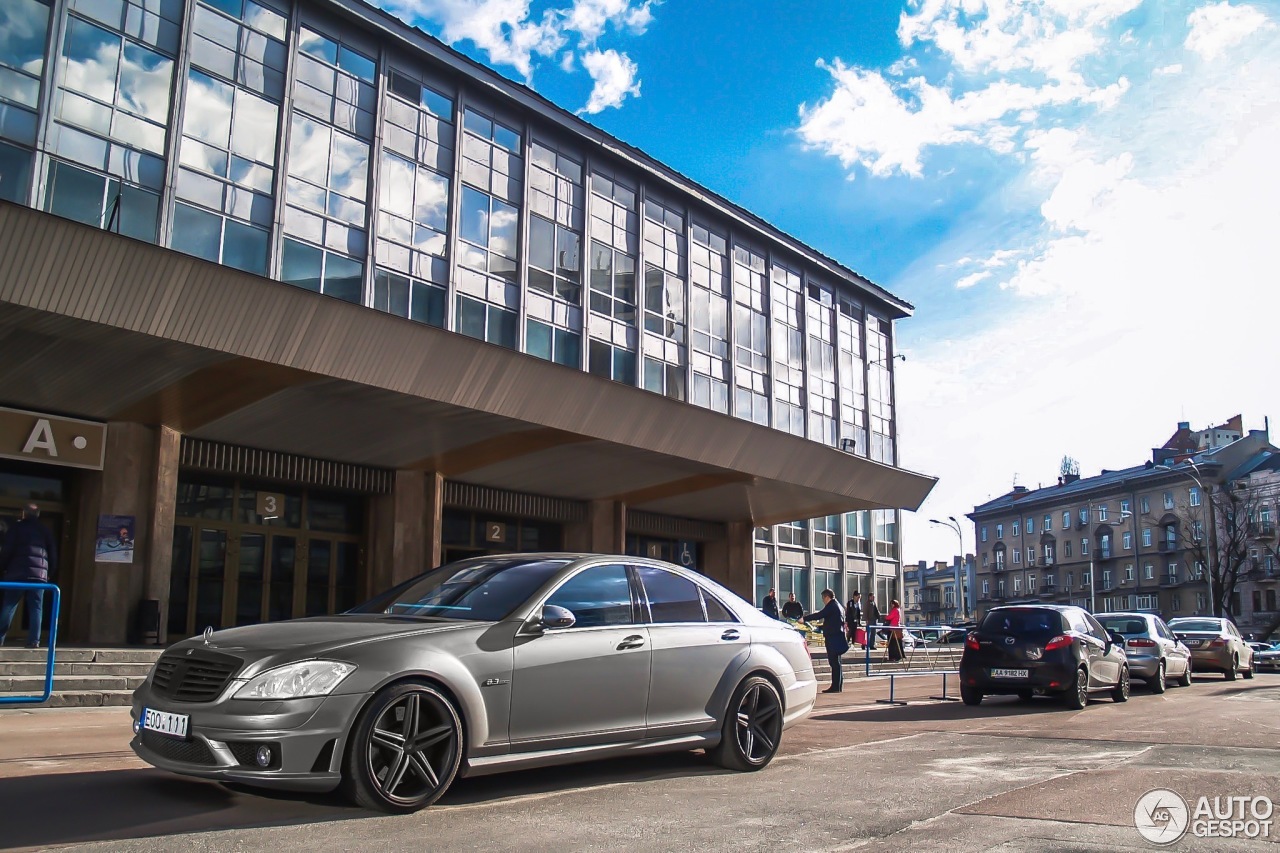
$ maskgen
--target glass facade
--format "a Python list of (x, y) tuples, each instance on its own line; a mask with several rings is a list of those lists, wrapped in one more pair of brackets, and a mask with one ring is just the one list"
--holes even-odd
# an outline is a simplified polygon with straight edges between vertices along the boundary
[[(0, 197), (219, 264), (461, 334), (895, 465), (893, 301), (770, 230), (638, 162), (628, 153), (564, 126), (564, 119), (510, 101), (489, 82), (478, 83), (351, 20), (330, 18), (327, 0), (6, 0), (0, 7)], [(789, 525), (768, 547), (803, 537), (806, 550), (896, 560), (896, 517), (881, 524), (862, 513)]]

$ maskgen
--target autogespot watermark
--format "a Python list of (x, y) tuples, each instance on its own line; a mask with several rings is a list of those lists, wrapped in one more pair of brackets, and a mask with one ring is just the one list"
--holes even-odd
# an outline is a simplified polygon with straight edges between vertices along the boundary
[(1135, 805), (1134, 820), (1138, 832), (1148, 841), (1162, 845), (1174, 843), (1189, 834), (1197, 838), (1229, 838), (1268, 839), (1272, 837), (1275, 805), (1267, 796), (1201, 796), (1191, 804), (1176, 792), (1166, 789), (1154, 789), (1144, 794)]

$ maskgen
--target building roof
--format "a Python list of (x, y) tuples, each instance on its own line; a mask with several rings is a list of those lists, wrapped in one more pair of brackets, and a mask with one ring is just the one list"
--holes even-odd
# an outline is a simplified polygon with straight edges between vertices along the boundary
[(541, 114), (565, 130), (608, 151), (615, 156), (676, 186), (713, 210), (789, 247), (795, 253), (839, 279), (881, 300), (900, 317), (911, 316), (914, 306), (868, 278), (770, 223), (763, 218), (549, 100), (525, 84), (511, 79), (458, 51), (424, 30), (408, 23), (365, 0), (324, 0), (329, 4), (353, 16), (382, 27), (384, 33), (401, 40), (459, 71), (480, 79), (501, 95)]

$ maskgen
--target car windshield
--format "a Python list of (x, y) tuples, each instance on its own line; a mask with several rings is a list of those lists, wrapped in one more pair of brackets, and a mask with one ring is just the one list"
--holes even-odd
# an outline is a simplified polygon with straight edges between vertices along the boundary
[(1018, 636), (1051, 636), (1062, 632), (1062, 619), (1057, 611), (1037, 609), (997, 609), (988, 613), (981, 624), (980, 633), (999, 634)]
[(438, 618), (472, 621), (497, 621), (506, 617), (572, 560), (565, 559), (539, 560), (507, 556), (507, 557), (471, 559), (443, 566), (395, 587), (348, 612), (362, 614), (380, 614), (414, 618)]
[(1147, 623), (1143, 619), (1128, 617), (1110, 617), (1098, 619), (1109, 632), (1119, 633), (1126, 636), (1143, 635), (1148, 633)]
[(1174, 620), (1169, 623), (1170, 628), (1176, 631), (1196, 631), (1219, 632), (1222, 630), (1221, 623), (1216, 620), (1179, 619), (1181, 620)]

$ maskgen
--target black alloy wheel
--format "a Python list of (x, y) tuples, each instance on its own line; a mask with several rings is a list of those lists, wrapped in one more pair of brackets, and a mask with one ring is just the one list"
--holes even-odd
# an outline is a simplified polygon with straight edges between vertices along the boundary
[(375, 696), (356, 724), (346, 754), (343, 783), (350, 797), (359, 805), (370, 809), (394, 813), (409, 813), (428, 806), (440, 798), (455, 778), (461, 761), (463, 742), (461, 721), (451, 702), (433, 686), (421, 683), (401, 683), (390, 687)]
[(1131, 681), (1129, 668), (1126, 665), (1121, 671), (1119, 680), (1111, 692), (1113, 701), (1117, 703), (1122, 703), (1127, 701), (1130, 695), (1131, 689)]
[(1156, 674), (1147, 682), (1147, 686), (1153, 694), (1161, 694), (1165, 692), (1166, 688), (1166, 666), (1165, 661), (1161, 660), (1158, 664)]
[(1073, 710), (1082, 710), (1087, 706), (1089, 677), (1086, 669), (1081, 668), (1077, 670), (1076, 682), (1073, 688), (1068, 688), (1063, 697), (1067, 707)]
[(721, 744), (713, 751), (713, 758), (722, 766), (732, 770), (751, 771), (762, 769), (773, 759), (780, 745), (784, 716), (781, 698), (773, 684), (763, 677), (753, 676), (743, 681), (735, 692), (723, 726)]

